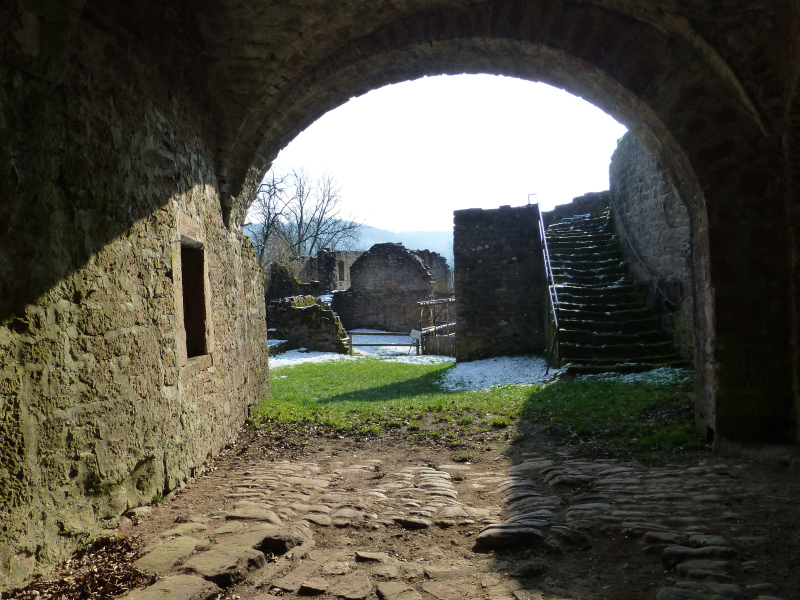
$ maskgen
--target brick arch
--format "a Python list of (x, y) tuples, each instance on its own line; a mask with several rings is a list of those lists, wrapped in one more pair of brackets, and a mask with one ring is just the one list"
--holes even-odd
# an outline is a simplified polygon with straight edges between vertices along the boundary
[[(404, 19), (336, 47), (314, 62), (296, 54), (289, 61), (299, 74), (290, 79), (277, 97), (261, 103), (262, 110), (251, 111), (226, 161), (229, 166), (221, 178), (239, 201), (233, 212), (242, 215), (252, 191), (280, 149), (318, 117), (352, 97), (387, 84), (435, 74), (478, 73), (503, 74), (562, 87), (605, 110), (636, 133), (670, 173), (689, 208), (692, 220), (697, 307), (698, 422), (727, 436), (790, 437), (792, 391), (789, 340), (782, 323), (791, 307), (787, 297), (787, 235), (777, 227), (784, 210), (782, 151), (774, 120), (735, 76), (736, 70), (682, 18), (659, 16), (658, 11), (632, 10), (636, 3), (606, 2), (606, 6), (566, 5), (557, 1), (484, 3), (467, 10), (428, 13)], [(751, 360), (754, 354), (773, 357), (768, 363)], [(763, 399), (764, 389), (771, 390), (770, 401)]]
[[(0, 587), (29, 574), (35, 559), (45, 565), (107, 518), (174, 486), (234, 436), (251, 403), (269, 389), (258, 277), (246, 240), (223, 228), (218, 202), (234, 222), (277, 151), (313, 119), (355, 95), (387, 83), (435, 73), (493, 72), (552, 82), (587, 98), (636, 130), (673, 176), (694, 210), (695, 266), (704, 286), (699, 417), (723, 438), (750, 437), (769, 442), (797, 428), (800, 327), (800, 216), (795, 192), (800, 162), (800, 4), (795, 0), (311, 0), (284, 2), (225, 0), (0, 0), (0, 326), (3, 391), (11, 400), (10, 420), (0, 425), (0, 452), (9, 469), (0, 497), (14, 506), (0, 531)], [(180, 371), (180, 242), (199, 243), (196, 232), (204, 232), (217, 328), (214, 375), (205, 360)], [(97, 425), (115, 418), (116, 434)]]

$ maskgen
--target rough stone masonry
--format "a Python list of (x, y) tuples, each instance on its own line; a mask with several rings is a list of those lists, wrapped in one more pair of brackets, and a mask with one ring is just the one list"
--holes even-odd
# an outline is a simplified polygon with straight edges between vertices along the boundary
[(339, 314), (345, 329), (368, 328), (399, 332), (405, 332), (420, 327), (420, 310), (416, 303), (420, 301), (434, 299), (435, 279), (425, 263), (416, 253), (397, 243), (382, 243), (373, 246), (353, 263), (350, 274), (351, 287), (345, 292), (335, 292), (332, 302), (332, 309)]
[(314, 296), (295, 296), (269, 302), (267, 318), (270, 330), (274, 332), (273, 340), (286, 340), (285, 349), (305, 348), (312, 351), (348, 353), (347, 338), (340, 319), (332, 310), (325, 308)]
[(691, 227), (688, 210), (666, 172), (656, 159), (634, 135), (627, 133), (619, 142), (610, 165), (610, 210), (622, 250), (634, 279), (642, 288), (648, 307), (659, 316), (662, 329), (671, 332), (678, 352), (685, 358), (694, 359), (695, 339), (702, 336), (694, 331), (694, 278), (692, 270)]
[[(129, 4), (89, 2), (79, 14), (57, 87), (0, 64), (0, 196), (4, 214), (0, 258), (0, 590), (42, 572), (82, 542), (115, 525), (120, 514), (180, 486), (236, 436), (251, 407), (269, 394), (263, 282), (249, 241), (237, 227), (225, 227), (215, 169), (215, 126), (207, 111), (208, 93), (197, 76), (206, 68), (199, 62), (192, 17), (177, 5), (154, 5), (144, 10)], [(44, 29), (41, 44), (56, 43)]]
[(457, 295), (456, 360), (468, 360), (541, 351), (545, 346), (545, 330), (548, 306), (546, 302), (547, 289), (538, 230), (538, 205), (528, 205), (520, 207), (505, 206), (492, 210), (471, 209), (454, 211), (454, 240), (455, 284)]

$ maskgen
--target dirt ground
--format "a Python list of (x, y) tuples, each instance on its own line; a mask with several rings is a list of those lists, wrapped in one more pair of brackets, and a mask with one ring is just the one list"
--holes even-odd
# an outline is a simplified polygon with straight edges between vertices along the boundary
[[(398, 432), (371, 438), (347, 439), (336, 436), (274, 435), (243, 431), (239, 440), (215, 459), (213, 467), (180, 490), (176, 490), (146, 514), (122, 519), (117, 533), (132, 544), (123, 554), (97, 552), (94, 567), (91, 560), (75, 561), (29, 589), (4, 598), (117, 598), (126, 586), (145, 585), (152, 577), (137, 578), (129, 563), (159, 542), (160, 533), (200, 516), (230, 509), (236, 498), (231, 498), (232, 482), (276, 460), (316, 464), (324, 473), (372, 460), (373, 469), (333, 479), (328, 491), (359, 492), (410, 466), (438, 468), (447, 464), (456, 486), (462, 479), (456, 466), (464, 467), (465, 473), (504, 474), (533, 457), (555, 459), (556, 464), (587, 466), (596, 458), (579, 459), (592, 453), (585, 448), (560, 445), (534, 425), (528, 425), (512, 445), (504, 431), (489, 431), (470, 441), (466, 449), (475, 461), (453, 466), (454, 451), (436, 441), (408, 440)], [(461, 573), (461, 587), (442, 588), (424, 587), (422, 597), (448, 600), (459, 596), (492, 599), (653, 599), (679, 580), (673, 565), (667, 565), (657, 551), (651, 554), (637, 527), (604, 526), (602, 520), (584, 527), (577, 542), (562, 544), (523, 544), (503, 550), (475, 552), (476, 538), (487, 523), (476, 520), (455, 525), (410, 529), (365, 523), (348, 527), (317, 527), (314, 534), (317, 559), (333, 561), (357, 550), (387, 553), (396, 564), (447, 565), (455, 573)], [(740, 586), (740, 598), (800, 598), (800, 478), (797, 471), (786, 466), (700, 453), (665, 465), (642, 466), (624, 460), (612, 463), (636, 467), (637, 478), (653, 469), (669, 469), (689, 475), (700, 466), (713, 470), (717, 487), (725, 490), (698, 508), (697, 515), (714, 523), (707, 533), (734, 541), (738, 554), (730, 582)], [(459, 502), (507, 519), (504, 495), (495, 488), (459, 486)], [(263, 579), (228, 588), (220, 598), (231, 599), (293, 597), (289, 593), (273, 587)], [(542, 486), (542, 493), (556, 494), (562, 510), (594, 500), (592, 483), (549, 488)], [(102, 562), (116, 562), (115, 573), (132, 573), (117, 590), (79, 577), (76, 570), (96, 571)], [(83, 584), (65, 588), (65, 571)]]

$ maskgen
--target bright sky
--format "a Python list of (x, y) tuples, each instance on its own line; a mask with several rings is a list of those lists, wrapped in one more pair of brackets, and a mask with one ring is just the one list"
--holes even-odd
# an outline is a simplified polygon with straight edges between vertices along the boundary
[(545, 211), (584, 193), (608, 189), (608, 166), (617, 141), (627, 130), (600, 109), (564, 91), (542, 84), (488, 74), (430, 77), (389, 86), (365, 94), (324, 115), (292, 141), (279, 155), (272, 168), (277, 174), (303, 166), (312, 176), (326, 171), (334, 175), (341, 187), (344, 212), (365, 224), (394, 231), (452, 229), (453, 210), (527, 204), (528, 193), (536, 193)]

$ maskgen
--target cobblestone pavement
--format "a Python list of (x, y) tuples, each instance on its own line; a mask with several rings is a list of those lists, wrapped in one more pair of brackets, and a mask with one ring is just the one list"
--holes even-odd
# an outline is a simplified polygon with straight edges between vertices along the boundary
[[(200, 513), (180, 496), (155, 510), (172, 519), (172, 528), (152, 534), (137, 567), (160, 575), (159, 582), (125, 596), (131, 600), (236, 598), (258, 600), (314, 596), (326, 598), (400, 600), (644, 598), (663, 600), (719, 599), (785, 600), (800, 597), (800, 590), (787, 591), (784, 573), (768, 560), (776, 536), (755, 515), (768, 515), (767, 500), (744, 483), (743, 475), (758, 467), (748, 462), (711, 458), (695, 466), (650, 467), (616, 460), (575, 460), (564, 454), (527, 456), (513, 467), (497, 459), (490, 464), (434, 464), (411, 457), (402, 462), (387, 448), (388, 461), (381, 452), (343, 452), (292, 461), (240, 460), (192, 485), (210, 490)], [(137, 510), (140, 523), (154, 517)], [(790, 523), (787, 534), (797, 536), (796, 523)]]

